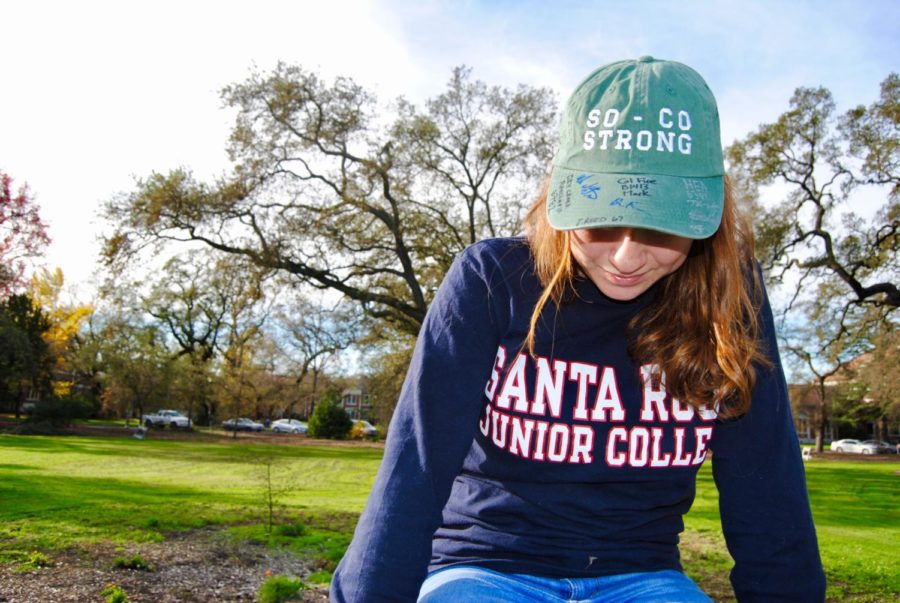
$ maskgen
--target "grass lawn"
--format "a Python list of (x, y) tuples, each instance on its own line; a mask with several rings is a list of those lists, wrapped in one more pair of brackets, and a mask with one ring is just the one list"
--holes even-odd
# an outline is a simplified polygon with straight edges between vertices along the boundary
[[(57, 437), (0, 435), (0, 562), (24, 564), (35, 549), (52, 557), (55, 550), (102, 541), (122, 543), (165, 540), (165, 533), (215, 525), (233, 537), (253, 539), (288, 547), (323, 569), (318, 579), (325, 580), (349, 541), (357, 515), (362, 508), (381, 457), (381, 449), (372, 446), (284, 445), (215, 440), (198, 435), (189, 441), (106, 437)], [(808, 484), (829, 584), (829, 600), (867, 602), (900, 600), (900, 513), (900, 462), (831, 462), (819, 460), (807, 463)], [(731, 598), (727, 577), (730, 564), (719, 526), (715, 488), (708, 465), (701, 472), (696, 503), (688, 518), (683, 550), (688, 571), (719, 601)], [(273, 531), (267, 535), (270, 497), (274, 514)]]
[[(107, 540), (120, 543), (163, 540), (165, 532), (189, 530), (206, 526), (220, 526), (233, 536), (287, 545), (301, 555), (315, 559), (327, 577), (349, 541), (358, 511), (363, 505), (381, 457), (380, 448), (298, 445), (283, 446), (226, 441), (206, 442), (202, 437), (188, 441), (154, 439), (23, 436), (0, 435), (0, 562), (25, 562), (33, 550), (45, 551), (52, 557), (52, 550)], [(273, 504), (275, 530), (267, 534), (270, 493)]]
[[(877, 603), (900, 600), (900, 551), (896, 543), (900, 542), (900, 462), (838, 462), (819, 459), (806, 463), (807, 482), (822, 558), (829, 584), (827, 594), (828, 601), (853, 601), (859, 603)], [(718, 499), (709, 462), (705, 463), (700, 472), (695, 503), (687, 519), (683, 550), (687, 571), (711, 592), (726, 600), (731, 592), (726, 580), (731, 563), (721, 532), (717, 506)]]

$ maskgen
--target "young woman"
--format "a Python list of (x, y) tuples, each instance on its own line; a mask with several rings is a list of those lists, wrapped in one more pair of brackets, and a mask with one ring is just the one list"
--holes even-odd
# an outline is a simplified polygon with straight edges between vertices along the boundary
[(426, 318), (391, 426), (382, 466), (352, 542), (333, 579), (333, 601), (710, 601), (682, 571), (677, 548), (684, 516), (693, 502), (697, 469), (711, 455), (724, 533), (735, 564), (730, 577), (739, 601), (822, 601), (825, 585), (770, 311), (753, 258), (751, 235), (738, 218), (725, 178), (716, 102), (702, 78), (686, 65), (644, 57), (598, 68), (575, 91), (567, 104), (550, 180), (526, 219), (527, 238), (489, 239), (467, 248), (449, 271)]

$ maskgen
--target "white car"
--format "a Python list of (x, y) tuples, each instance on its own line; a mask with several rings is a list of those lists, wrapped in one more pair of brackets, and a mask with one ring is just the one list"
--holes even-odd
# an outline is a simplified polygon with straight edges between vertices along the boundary
[(359, 425), (358, 429), (363, 437), (369, 437), (373, 438), (377, 436), (377, 428), (375, 427), (369, 422), (365, 420), (361, 420), (353, 419), (352, 421), (355, 426)]
[(878, 447), (876, 444), (863, 442), (855, 439), (841, 439), (831, 443), (830, 447), (832, 451), (839, 452), (869, 454), (876, 454), (878, 451)]
[(306, 435), (308, 431), (308, 427), (306, 423), (296, 419), (280, 419), (273, 422), (271, 426), (272, 433), (286, 433)]
[(169, 427), (173, 429), (189, 429), (192, 425), (191, 420), (181, 412), (176, 410), (164, 409), (153, 414), (144, 416), (143, 424), (147, 427)]

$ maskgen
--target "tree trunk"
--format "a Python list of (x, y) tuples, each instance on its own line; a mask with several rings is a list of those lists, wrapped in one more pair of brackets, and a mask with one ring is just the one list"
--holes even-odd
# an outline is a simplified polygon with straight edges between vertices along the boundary
[(815, 449), (817, 453), (822, 453), (824, 449), (824, 440), (828, 419), (826, 396), (824, 380), (820, 379), (817, 385), (820, 401), (820, 411), (819, 420), (816, 429), (816, 438)]

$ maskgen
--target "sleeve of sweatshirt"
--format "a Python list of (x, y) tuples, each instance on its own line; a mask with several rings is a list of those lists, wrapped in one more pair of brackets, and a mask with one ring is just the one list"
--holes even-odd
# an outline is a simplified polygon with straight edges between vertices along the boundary
[(358, 522), (352, 542), (333, 576), (330, 600), (337, 602), (415, 601), (430, 560), (432, 536), (439, 524), (451, 487), (472, 444), (499, 338), (494, 291), (488, 281), (494, 270), (484, 262), (491, 260), (469, 248), (456, 260), (443, 281), (427, 313), (390, 426), (384, 456), (366, 506)]
[(727, 546), (735, 562), (730, 579), (739, 602), (822, 602), (825, 596), (825, 580), (807, 493), (804, 469), (777, 347), (772, 314), (768, 299), (764, 299), (760, 317), (761, 332), (773, 368), (759, 368), (750, 411), (736, 420), (722, 422), (716, 429), (713, 446), (713, 474), (718, 489), (721, 519)]

